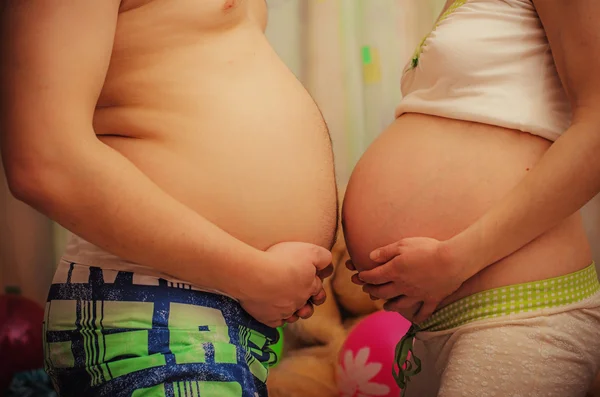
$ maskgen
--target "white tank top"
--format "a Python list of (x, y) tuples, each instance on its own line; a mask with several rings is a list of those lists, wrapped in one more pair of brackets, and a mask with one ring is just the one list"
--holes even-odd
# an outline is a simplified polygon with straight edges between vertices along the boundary
[(531, 0), (456, 0), (440, 18), (433, 30), (421, 43), (404, 71), (401, 83), (403, 98), (396, 111), (396, 117), (408, 112), (421, 113), (494, 125), (523, 131), (554, 141), (569, 127), (571, 120), (571, 110), (569, 101), (560, 81), (542, 24)]

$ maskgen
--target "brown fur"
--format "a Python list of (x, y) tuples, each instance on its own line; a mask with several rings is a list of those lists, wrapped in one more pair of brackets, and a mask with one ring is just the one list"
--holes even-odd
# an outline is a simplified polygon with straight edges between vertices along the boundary
[(600, 397), (600, 372), (596, 377), (596, 378), (592, 385), (588, 394), (588, 397)]

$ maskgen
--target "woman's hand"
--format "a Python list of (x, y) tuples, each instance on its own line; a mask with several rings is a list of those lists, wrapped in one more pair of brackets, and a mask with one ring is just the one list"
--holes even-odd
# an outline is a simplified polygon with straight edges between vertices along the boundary
[[(456, 291), (468, 277), (461, 271), (460, 262), (452, 258), (445, 243), (432, 238), (417, 237), (404, 239), (371, 252), (370, 258), (381, 265), (370, 270), (361, 272), (352, 278), (355, 283), (363, 285), (363, 291), (370, 294), (372, 298), (388, 300), (384, 307), (388, 311), (398, 311), (410, 320), (417, 324), (427, 319), (435, 310), (441, 301)], [(350, 262), (349, 268), (353, 268)]]

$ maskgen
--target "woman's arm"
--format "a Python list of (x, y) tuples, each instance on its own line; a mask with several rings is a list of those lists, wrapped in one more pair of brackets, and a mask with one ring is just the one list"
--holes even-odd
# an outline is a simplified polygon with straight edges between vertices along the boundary
[(514, 189), (471, 226), (447, 242), (449, 250), (467, 264), (468, 275), (473, 275), (493, 263), (511, 254), (577, 211), (600, 191), (600, 24), (600, 4), (595, 0), (560, 1), (548, 0), (533, 0), (546, 31), (561, 80), (571, 102), (573, 111), (573, 121), (571, 126), (550, 148), (536, 165)]
[[(326, 267), (331, 258), (325, 249), (307, 244), (277, 248), (276, 253), (260, 251), (234, 238), (163, 191), (122, 155), (97, 139), (92, 126), (93, 116), (110, 60), (120, 2), (116, 0), (81, 1), (5, 0), (1, 18), (0, 132), (2, 156), (10, 188), (15, 196), (87, 240), (121, 257), (146, 265), (204, 288), (220, 291), (241, 300), (255, 302), (257, 295), (262, 297), (254, 314), (273, 314), (284, 306), (278, 299), (296, 303), (307, 290), (302, 285), (292, 289), (291, 280), (281, 280), (288, 292), (271, 287), (278, 277), (291, 278), (301, 272), (305, 282), (311, 283), (317, 268)], [(315, 280), (315, 290), (321, 282)]]

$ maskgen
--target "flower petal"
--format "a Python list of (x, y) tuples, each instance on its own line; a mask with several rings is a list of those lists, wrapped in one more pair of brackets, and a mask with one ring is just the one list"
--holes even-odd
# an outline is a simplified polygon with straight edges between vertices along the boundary
[(338, 389), (342, 395), (341, 397), (353, 397), (358, 387), (355, 380), (351, 379), (348, 375), (344, 370), (341, 365), (338, 365), (336, 369), (337, 383)]
[(344, 369), (346, 373), (347, 374), (351, 377), (354, 375), (352, 375), (355, 371), (354, 360), (353, 353), (351, 350), (347, 350), (344, 355)]
[(351, 396), (353, 390), (357, 387), (352, 385), (353, 382), (349, 378), (340, 364), (336, 369), (337, 386), (340, 391), (344, 396), (349, 395)]
[(373, 382), (370, 382), (360, 386), (360, 392), (368, 395), (369, 396), (385, 396), (390, 393), (390, 389), (387, 385)]
[(368, 360), (370, 353), (370, 348), (368, 347), (362, 347), (358, 352), (354, 361), (357, 367), (362, 369), (366, 364)]
[(360, 370), (356, 377), (357, 381), (360, 385), (368, 383), (372, 378), (379, 374), (382, 368), (382, 363), (369, 363)]

